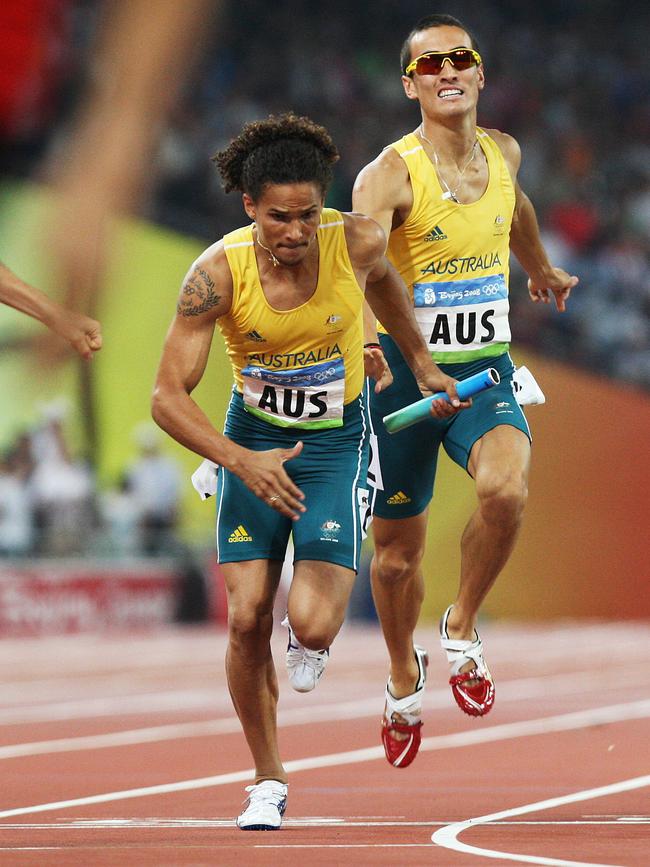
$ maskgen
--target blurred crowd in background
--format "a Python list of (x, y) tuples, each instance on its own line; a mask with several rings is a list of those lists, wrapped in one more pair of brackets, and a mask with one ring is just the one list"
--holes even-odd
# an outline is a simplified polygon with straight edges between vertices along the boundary
[[(647, 388), (650, 384), (650, 69), (646, 42), (650, 15), (643, 4), (627, 3), (625, 16), (613, 0), (562, 0), (502, 2), (475, 0), (445, 6), (405, 0), (399, 3), (379, 0), (366, 7), (335, 0), (326, 4), (297, 4), (283, 0), (249, 0), (245, 4), (221, 3), (221, 14), (161, 138), (144, 215), (156, 222), (210, 242), (245, 221), (240, 198), (222, 193), (210, 156), (229, 142), (244, 122), (289, 109), (309, 115), (329, 129), (342, 154), (327, 204), (345, 210), (351, 207), (351, 188), (357, 172), (387, 144), (418, 125), (418, 107), (405, 98), (400, 81), (399, 48), (410, 27), (424, 14), (442, 10), (457, 15), (475, 32), (485, 64), (487, 84), (479, 104), (479, 124), (511, 132), (522, 145), (521, 183), (535, 204), (552, 261), (581, 277), (566, 314), (560, 317), (529, 303), (523, 274), (514, 266), (512, 300), (513, 339), (556, 358)], [(48, 152), (66, 146), (66, 119), (84, 82), (89, 48), (101, 5), (97, 0), (34, 0), (48, 9), (46, 43), (39, 81), (34, 81), (30, 112), (20, 111), (20, 123), (0, 130), (2, 161), (10, 176), (32, 176)]]
[(12, 558), (102, 556), (113, 558), (156, 557), (184, 557), (185, 553), (177, 532), (184, 479), (177, 462), (161, 451), (162, 433), (149, 422), (143, 422), (132, 431), (133, 457), (113, 487), (98, 486), (91, 465), (81, 457), (71, 453), (66, 434), (66, 418), (71, 406), (61, 397), (41, 407), (39, 420), (31, 429), (21, 434), (0, 459), (0, 556)]

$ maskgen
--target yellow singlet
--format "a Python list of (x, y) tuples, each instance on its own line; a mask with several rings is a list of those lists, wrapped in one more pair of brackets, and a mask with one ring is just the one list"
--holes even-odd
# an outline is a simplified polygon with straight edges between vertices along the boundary
[(306, 302), (291, 310), (277, 310), (269, 304), (262, 288), (255, 255), (252, 224), (224, 236), (224, 246), (233, 281), (233, 300), (230, 312), (218, 320), (232, 365), (237, 390), (242, 393), (247, 410), (269, 422), (281, 426), (313, 429), (342, 425), (343, 407), (359, 396), (364, 383), (362, 311), (363, 293), (357, 282), (349, 256), (341, 213), (333, 209), (323, 209), (317, 233), (319, 268), (316, 291)]
[(407, 164), (413, 191), (413, 207), (406, 222), (391, 232), (387, 255), (399, 272), (411, 293), (420, 330), (436, 362), (463, 362), (507, 352), (511, 338), (508, 320), (509, 237), (515, 201), (514, 186), (500, 148), (486, 132), (479, 128), (476, 136), (488, 162), (489, 178), (486, 190), (478, 201), (468, 204), (458, 204), (445, 197), (434, 167), (415, 134), (411, 133), (391, 145)]

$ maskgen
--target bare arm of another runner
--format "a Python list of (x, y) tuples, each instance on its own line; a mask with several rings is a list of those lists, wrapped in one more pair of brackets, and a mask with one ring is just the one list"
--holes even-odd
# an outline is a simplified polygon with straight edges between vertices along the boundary
[(516, 198), (510, 237), (510, 247), (528, 276), (528, 289), (532, 302), (550, 303), (552, 292), (558, 312), (564, 312), (571, 290), (579, 281), (578, 277), (551, 265), (541, 239), (537, 217), (532, 203), (517, 181), (517, 176), (521, 161), (521, 153), (519, 145), (513, 137), (495, 130), (489, 130), (490, 133), (500, 147), (509, 169), (515, 188)]
[[(154, 177), (155, 150), (177, 96), (197, 60), (203, 56), (206, 34), (210, 33), (220, 4), (218, 0), (114, 0), (101, 4), (97, 37), (91, 53), (92, 70), (65, 147), (56, 149), (45, 168), (55, 195), (42, 228), (42, 242), (51, 255), (51, 265), (66, 307), (93, 312), (103, 287), (114, 235), (114, 216), (137, 209)], [(51, 349), (50, 358), (56, 361), (56, 348)]]
[(393, 381), (393, 376), (380, 344), (376, 326), (377, 318), (368, 303), (364, 301), (363, 322), (364, 338), (364, 367), (366, 376), (374, 380), (375, 384), (374, 391), (378, 393), (391, 385)]
[(223, 247), (219, 244), (211, 248), (196, 261), (188, 273), (181, 289), (176, 315), (167, 335), (152, 397), (152, 415), (157, 424), (175, 440), (204, 458), (222, 466), (237, 475), (254, 494), (281, 513), (296, 521), (305, 508), (301, 502), (304, 496), (282, 467), (285, 462), (297, 456), (303, 448), (300, 441), (291, 449), (275, 449), (264, 451), (253, 451), (238, 445), (216, 430), (191, 395), (204, 373), (212, 341), (216, 320), (229, 311), (232, 298), (232, 282)]
[[(403, 185), (408, 184), (408, 173), (402, 160), (395, 154), (399, 164), (388, 152), (382, 152), (379, 157), (363, 169), (356, 180), (353, 192), (353, 206), (355, 211), (369, 216), (380, 225), (387, 239), (389, 235), (395, 218), (396, 203), (401, 198)], [(393, 381), (392, 373), (381, 348), (364, 348), (364, 363), (367, 375), (376, 381), (374, 391), (378, 393), (391, 385)], [(364, 344), (378, 343), (377, 325), (377, 317), (367, 301), (364, 305)], [(406, 201), (400, 204), (408, 209), (409, 205)]]
[(346, 235), (351, 257), (362, 286), (365, 280), (366, 297), (374, 313), (395, 340), (422, 389), (426, 392), (446, 391), (450, 401), (433, 401), (432, 408), (436, 416), (445, 417), (471, 404), (459, 401), (455, 386), (456, 380), (444, 374), (432, 360), (418, 327), (411, 302), (404, 284), (397, 272), (384, 256), (385, 237), (381, 227), (373, 220), (358, 213), (346, 216)]
[(419, 386), (423, 393), (446, 392), (450, 401), (439, 399), (432, 402), (432, 414), (440, 418), (452, 415), (457, 411), (471, 406), (471, 400), (460, 402), (456, 389), (456, 380), (441, 371), (433, 361), (416, 322), (412, 304), (405, 286), (398, 273), (384, 256), (369, 274), (366, 283), (366, 298), (381, 323), (395, 341), (416, 378)]
[(90, 359), (93, 353), (101, 348), (102, 344), (101, 326), (98, 322), (86, 316), (63, 307), (39, 290), (18, 278), (8, 267), (0, 262), (0, 302), (20, 311), (39, 321), (68, 342), (81, 357)]

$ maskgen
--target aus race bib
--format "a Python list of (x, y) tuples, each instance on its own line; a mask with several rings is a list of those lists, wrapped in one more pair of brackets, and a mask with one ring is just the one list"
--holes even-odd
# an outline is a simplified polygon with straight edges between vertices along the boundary
[(462, 361), (495, 353), (495, 348), (504, 352), (511, 338), (508, 317), (509, 309), (508, 290), (503, 273), (484, 277), (445, 282), (415, 283), (413, 289), (416, 319), (426, 343), (437, 360)]
[(310, 367), (281, 370), (271, 370), (255, 365), (250, 365), (242, 370), (243, 388), (243, 398), (247, 411), (277, 426), (309, 429), (336, 427), (343, 425), (343, 406), (345, 387), (345, 370), (343, 358), (339, 357)]

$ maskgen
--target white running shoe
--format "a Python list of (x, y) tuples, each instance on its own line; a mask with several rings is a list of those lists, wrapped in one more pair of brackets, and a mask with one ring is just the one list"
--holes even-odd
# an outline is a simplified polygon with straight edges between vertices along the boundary
[(288, 628), (289, 637), (286, 655), (286, 664), (289, 680), (294, 690), (303, 693), (311, 691), (315, 688), (323, 674), (329, 658), (329, 648), (322, 650), (309, 650), (299, 643), (294, 634), (287, 617), (281, 623)]
[(277, 830), (281, 827), (282, 819), (286, 806), (288, 789), (288, 785), (275, 780), (267, 780), (257, 784), (246, 787), (245, 791), (249, 793), (245, 808), (236, 821), (237, 826), (242, 830), (258, 831)]

